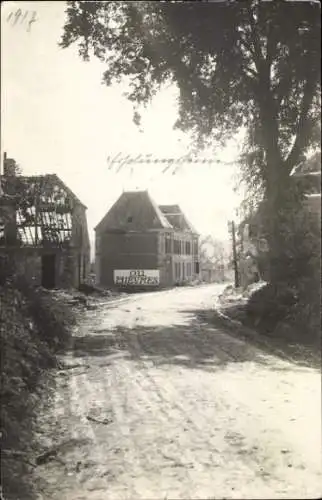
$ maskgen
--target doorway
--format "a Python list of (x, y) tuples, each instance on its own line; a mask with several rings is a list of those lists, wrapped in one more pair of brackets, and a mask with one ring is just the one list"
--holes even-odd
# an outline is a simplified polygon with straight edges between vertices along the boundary
[(55, 287), (56, 269), (56, 256), (57, 255), (53, 254), (42, 255), (42, 285), (44, 288), (51, 289)]

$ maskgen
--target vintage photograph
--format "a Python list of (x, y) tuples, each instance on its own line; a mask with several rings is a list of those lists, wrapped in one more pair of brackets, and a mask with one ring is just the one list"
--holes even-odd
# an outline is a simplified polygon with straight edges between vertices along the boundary
[(321, 346), (321, 3), (315, 0), (47, 1), (3, 1), (1, 7), (0, 296), (1, 385), (0, 390), (1, 500), (140, 500), (317, 499), (322, 497)]

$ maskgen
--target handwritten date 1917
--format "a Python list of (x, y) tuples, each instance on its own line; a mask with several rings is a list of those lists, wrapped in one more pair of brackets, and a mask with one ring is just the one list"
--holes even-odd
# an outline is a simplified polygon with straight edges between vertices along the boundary
[(18, 23), (27, 25), (28, 27), (27, 31), (31, 31), (31, 25), (35, 22), (37, 21), (37, 13), (34, 11), (22, 11), (21, 9), (17, 9), (16, 12), (10, 12), (10, 13), (7, 18), (7, 22), (11, 21), (12, 25), (12, 26), (16, 26)]

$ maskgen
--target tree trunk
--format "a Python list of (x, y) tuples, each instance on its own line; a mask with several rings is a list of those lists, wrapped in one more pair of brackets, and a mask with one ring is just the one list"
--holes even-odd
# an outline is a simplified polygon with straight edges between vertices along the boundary
[(269, 248), (269, 272), (270, 282), (276, 284), (281, 278), (281, 263), (283, 250), (282, 246), (283, 246), (281, 235), (280, 199), (281, 197), (281, 193), (277, 182), (273, 182), (273, 178), (277, 177), (274, 171), (278, 168), (275, 166), (270, 169), (274, 172), (270, 172), (270, 179), (267, 184), (266, 194), (267, 202), (267, 212), (266, 216), (267, 222), (268, 244)]
[(268, 234), (269, 256), (269, 270), (270, 280), (272, 284), (285, 283), (291, 283), (292, 279), (292, 265), (289, 244), (289, 232), (294, 229), (292, 225), (300, 201), (300, 197), (296, 195), (289, 173), (282, 161), (267, 164), (268, 173), (266, 193), (267, 209), (266, 221)]
[(260, 115), (262, 126), (262, 138), (266, 159), (266, 173), (265, 177), (266, 185), (266, 205), (265, 224), (268, 237), (269, 255), (269, 274), (271, 283), (278, 283), (283, 277), (283, 267), (284, 255), (282, 221), (284, 199), (289, 183), (289, 177), (281, 156), (278, 139), (279, 137), (278, 122), (276, 104), (270, 90), (270, 86), (269, 75), (263, 72), (259, 89), (259, 99)]

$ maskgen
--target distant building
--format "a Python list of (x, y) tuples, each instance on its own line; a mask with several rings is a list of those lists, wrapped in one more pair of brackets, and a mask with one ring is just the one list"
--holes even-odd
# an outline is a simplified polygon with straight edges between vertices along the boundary
[(152, 288), (165, 287), (191, 282), (199, 276), (198, 239), (198, 234), (188, 221), (178, 205), (166, 205), (158, 206), (152, 199), (147, 191), (136, 191), (134, 192), (124, 192), (100, 222), (95, 229), (96, 235), (96, 281), (98, 285), (108, 287), (148, 287)]
[(202, 262), (200, 268), (200, 276), (202, 281), (205, 282), (209, 283), (218, 282), (223, 282), (225, 279), (225, 271), (224, 266), (217, 266), (212, 262), (209, 260)]
[(8, 261), (15, 262), (16, 273), (23, 275), (29, 282), (49, 288), (59, 288), (78, 287), (81, 283), (86, 281), (90, 268), (90, 247), (86, 216), (86, 208), (69, 188), (55, 175), (28, 176), (16, 175), (15, 160), (5, 158), (3, 173), (0, 184), (0, 265), (3, 276)]
[(216, 263), (212, 262), (209, 258), (201, 261), (200, 266), (200, 277), (201, 281), (208, 283), (213, 283), (217, 282), (218, 283), (226, 281), (228, 276), (230, 275), (228, 268), (225, 264), (216, 262)]

